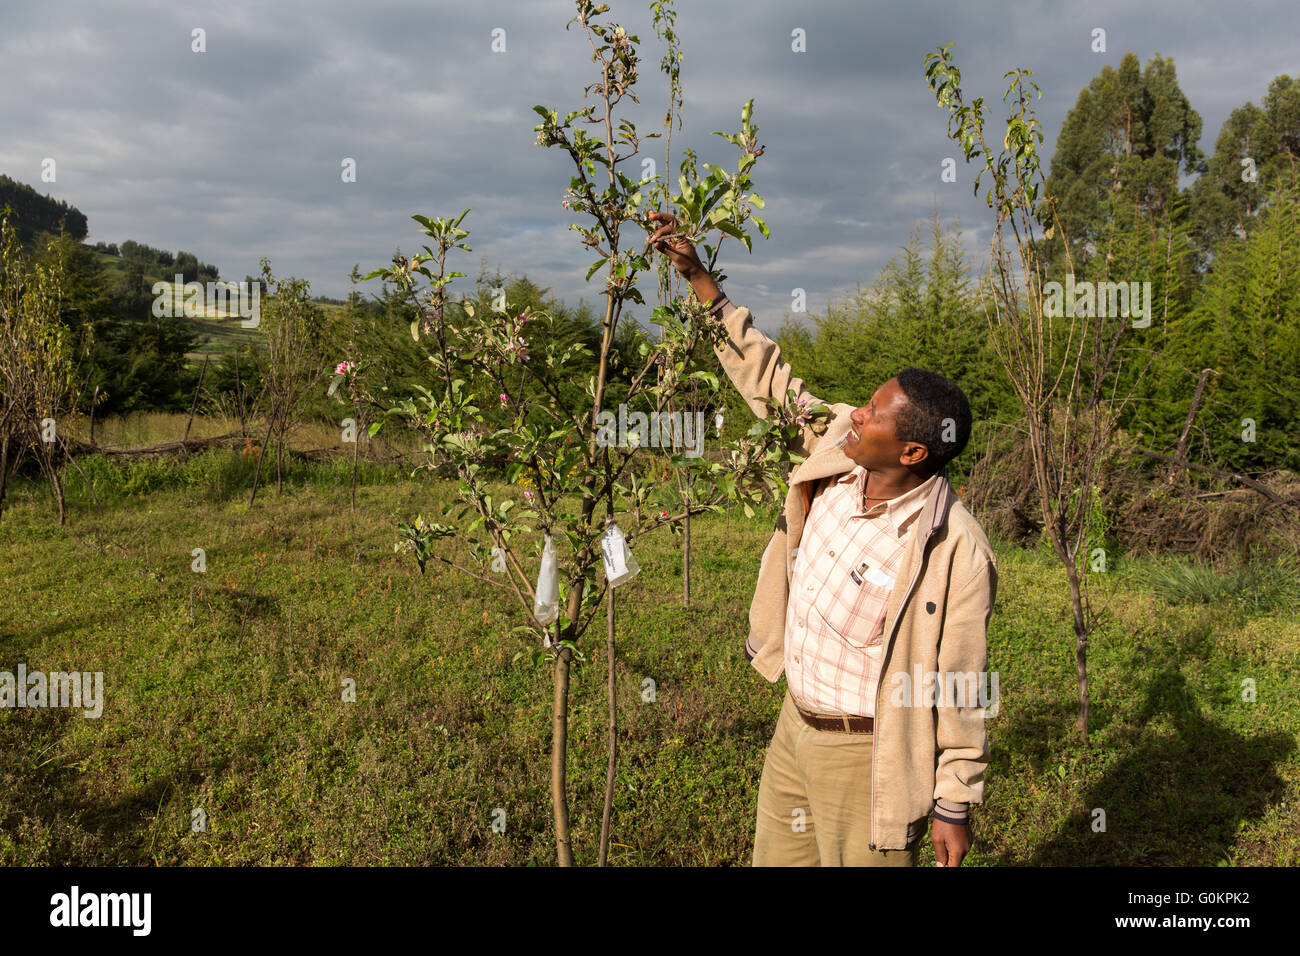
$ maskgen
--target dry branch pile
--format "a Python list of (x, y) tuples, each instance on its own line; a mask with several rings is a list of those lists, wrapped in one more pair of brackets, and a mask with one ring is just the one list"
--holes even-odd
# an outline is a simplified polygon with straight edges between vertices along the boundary
[[(1127, 435), (1118, 435), (1116, 453), (1101, 472), (1101, 505), (1110, 543), (1124, 553), (1139, 555), (1179, 553), (1210, 561), (1228, 558), (1245, 559), (1256, 548), (1269, 555), (1300, 552), (1300, 476), (1286, 470), (1256, 475), (1239, 475), (1191, 462), (1179, 468), (1171, 457), (1140, 449)], [(1042, 533), (1042, 517), (1034, 491), (1032, 467), (1027, 441), (1006, 439), (991, 446), (988, 454), (972, 468), (966, 497), (982, 524), (992, 534), (1012, 542), (1033, 545)]]

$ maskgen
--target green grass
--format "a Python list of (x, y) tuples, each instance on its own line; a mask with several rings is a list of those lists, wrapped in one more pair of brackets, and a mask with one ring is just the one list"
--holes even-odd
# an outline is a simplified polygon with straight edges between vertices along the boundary
[(1178, 561), (1155, 565), (1148, 573), (1149, 584), (1171, 604), (1199, 604), (1232, 603), (1252, 610), (1267, 611), (1294, 604), (1297, 591), (1300, 587), (1300, 567), (1291, 555), (1284, 555), (1280, 560), (1268, 562), (1256, 559), (1244, 565), (1224, 570)]
[[(270, 486), (247, 508), (244, 463), (214, 454), (174, 466), (89, 464), (104, 510), (97, 512), (73, 477), (69, 525), (57, 528), (44, 489), (19, 483), (0, 524), (0, 669), (104, 671), (105, 711), (97, 721), (55, 710), (0, 710), (0, 862), (7, 864), (549, 864), (555, 859), (549, 793), (551, 670), (514, 659), (525, 640), (507, 633), (524, 620), (511, 596), (437, 564), (422, 577), (410, 558), (394, 554), (395, 523), (452, 499), (452, 486), (413, 482), (377, 466), (366, 472), (355, 515), (347, 507), (346, 468), (297, 468), (281, 497)], [(1284, 590), (1270, 611), (1239, 602), (1171, 603), (1150, 579), (1151, 564), (1116, 562), (1112, 573), (1093, 576), (1092, 600), (1106, 618), (1090, 644), (1092, 732), (1086, 747), (1075, 736), (1076, 683), (1063, 573), (1041, 553), (999, 547), (1000, 594), (990, 631), (990, 668), (1000, 673), (1001, 709), (989, 725), (992, 754), (985, 805), (973, 810), (975, 843), (967, 864), (1297, 865), (1300, 827), (1300, 629), (1294, 592)], [(611, 860), (616, 865), (749, 865), (759, 778), (784, 688), (762, 680), (742, 655), (748, 608), (771, 517), (696, 520), (692, 606), (681, 607), (680, 547), (663, 531), (635, 545), (642, 575), (618, 592), (619, 759)], [(582, 642), (588, 661), (575, 667), (570, 724), (570, 802), (576, 858), (595, 863), (604, 783), (606, 718), (603, 611)], [(207, 812), (207, 833), (189, 829), (194, 808)], [(191, 571), (193, 548), (206, 549), (207, 572)], [(343, 679), (356, 680), (356, 703), (342, 701)], [(655, 703), (641, 702), (646, 677), (658, 685)], [(491, 830), (495, 808), (506, 810), (505, 833)], [(1090, 827), (1096, 807), (1106, 811), (1105, 833)], [(1254, 681), (1255, 702), (1242, 702), (1244, 680)]]

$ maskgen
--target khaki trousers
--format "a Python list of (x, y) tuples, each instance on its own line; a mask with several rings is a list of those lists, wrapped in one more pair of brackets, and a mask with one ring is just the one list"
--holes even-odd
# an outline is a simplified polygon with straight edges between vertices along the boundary
[(774, 736), (765, 759), (758, 799), (753, 866), (915, 866), (923, 825), (909, 849), (870, 850), (873, 734), (821, 731), (806, 724), (799, 716), (788, 688)]

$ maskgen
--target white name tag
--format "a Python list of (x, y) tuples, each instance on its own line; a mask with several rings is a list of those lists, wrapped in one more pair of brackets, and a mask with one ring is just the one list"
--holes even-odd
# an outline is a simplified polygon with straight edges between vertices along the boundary
[(624, 539), (612, 526), (607, 528), (602, 538), (601, 543), (606, 579), (617, 579), (626, 574), (627, 569), (624, 557)]
[(866, 580), (878, 586), (893, 589), (896, 580), (882, 571), (878, 568), (873, 568), (866, 576)]

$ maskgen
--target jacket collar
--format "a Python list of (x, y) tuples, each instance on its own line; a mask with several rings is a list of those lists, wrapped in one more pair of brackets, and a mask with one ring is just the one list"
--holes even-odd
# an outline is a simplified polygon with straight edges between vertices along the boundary
[[(845, 403), (837, 403), (831, 406), (833, 416), (828, 425), (826, 434), (821, 437), (808, 457), (791, 471), (788, 482), (792, 492), (797, 484), (808, 482), (811, 489), (813, 483), (823, 478), (852, 470), (857, 464), (843, 452), (842, 447), (851, 427), (849, 416), (855, 406)], [(947, 477), (945, 469), (939, 476), (926, 501), (918, 520), (918, 530), (926, 539), (945, 524), (955, 496)]]

